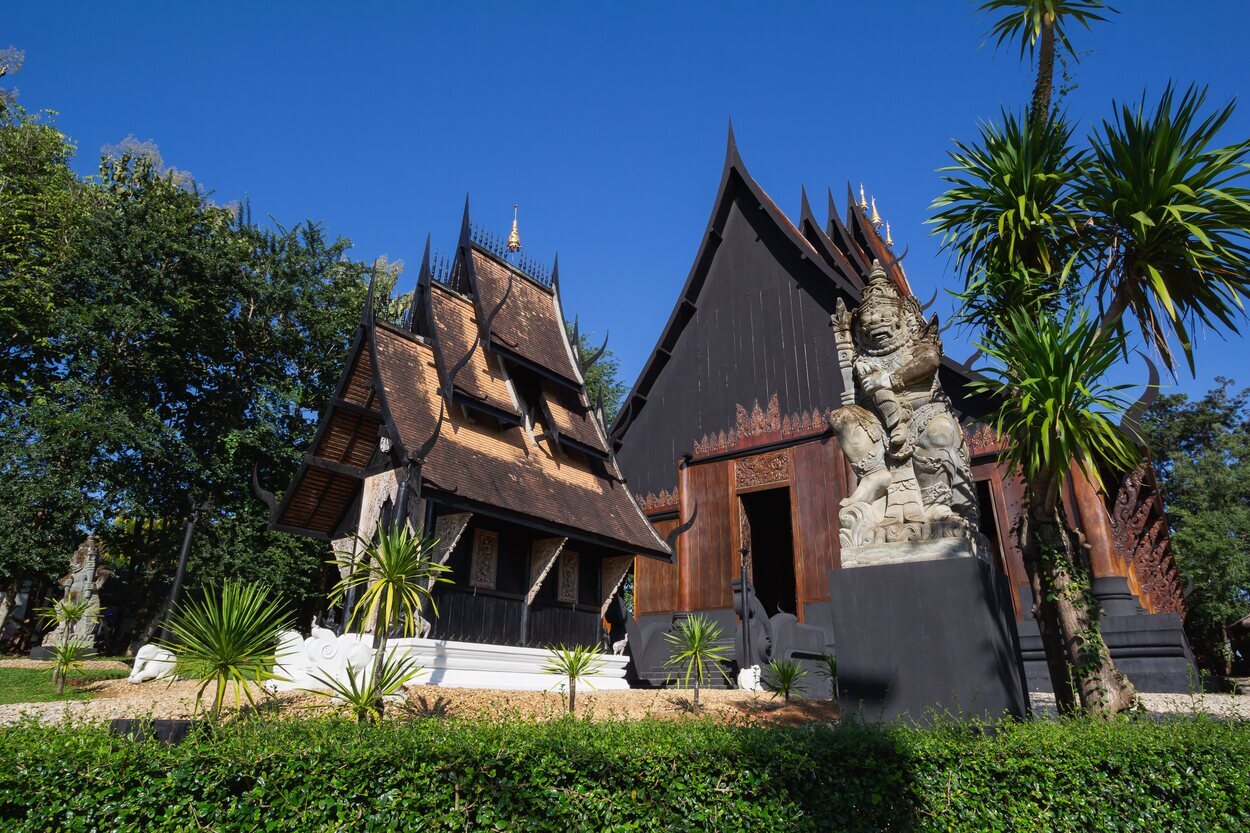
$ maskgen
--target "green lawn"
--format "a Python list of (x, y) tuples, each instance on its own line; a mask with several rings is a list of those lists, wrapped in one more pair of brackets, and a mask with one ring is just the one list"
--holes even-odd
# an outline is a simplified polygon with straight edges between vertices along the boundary
[(73, 700), (91, 699), (92, 692), (84, 691), (79, 687), (104, 680), (124, 678), (130, 673), (125, 669), (99, 669), (87, 670), (70, 674), (64, 694), (58, 697), (55, 686), (52, 682), (50, 668), (0, 668), (0, 705), (19, 703), (48, 702), (60, 699)]

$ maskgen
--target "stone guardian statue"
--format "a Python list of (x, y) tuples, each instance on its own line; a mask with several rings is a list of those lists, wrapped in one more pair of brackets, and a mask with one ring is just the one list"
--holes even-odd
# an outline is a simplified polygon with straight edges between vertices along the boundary
[(843, 406), (830, 415), (830, 423), (859, 483), (842, 502), (839, 517), (843, 567), (968, 555), (987, 556), (979, 530), (977, 504), (963, 432), (938, 378), (942, 352), (937, 316), (927, 322), (915, 297), (902, 297), (878, 261), (874, 261), (859, 307), (849, 311), (839, 298), (832, 321), (844, 386)]

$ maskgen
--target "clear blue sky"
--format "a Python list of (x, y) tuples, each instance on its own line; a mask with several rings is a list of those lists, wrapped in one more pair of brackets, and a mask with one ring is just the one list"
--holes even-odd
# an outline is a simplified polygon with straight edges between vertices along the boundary
[[(679, 3), (238, 3), (73, 3), (8, 1), (0, 21), (0, 45), (26, 50), (26, 67), (14, 80), (25, 107), (59, 110), (59, 125), (79, 142), (78, 169), (92, 172), (99, 149), (130, 134), (157, 142), (167, 162), (192, 173), (222, 203), (250, 196), (256, 218), (271, 215), (287, 224), (308, 217), (353, 240), (358, 259), (384, 254), (409, 263), (403, 286), (413, 282), (427, 230), (437, 251), (453, 248), (465, 194), (470, 192), (474, 218), (505, 233), (518, 201), (525, 249), (547, 262), (558, 248), (566, 309), (597, 335), (608, 329), (630, 383), (653, 346), (694, 257), (715, 196), (730, 116), (749, 171), (792, 219), (798, 217), (800, 186), (806, 185), (821, 218), (827, 186), (842, 204), (848, 179), (876, 195), (921, 298), (956, 282), (924, 224), (952, 138), (973, 138), (979, 121), (1026, 102), (1032, 77), (1013, 51), (994, 51), (973, 2)], [(1122, 13), (1076, 41), (1092, 51), (1079, 66), (1068, 110), (1084, 125), (1109, 112), (1110, 100), (1157, 93), (1168, 80), (1209, 83), (1214, 101), (1237, 97), (1250, 79), (1250, 54), (1245, 47), (1250, 5), (1243, 1), (1118, 0)], [(1250, 386), (1243, 364), (1250, 340), (1209, 335), (1199, 346), (1198, 379), (1181, 378), (1180, 390), (1204, 391), (1219, 374)], [(1228, 127), (1228, 141), (1250, 136), (1249, 100)], [(958, 359), (972, 352), (965, 339), (951, 332), (946, 347)], [(946, 318), (952, 305), (946, 297), (936, 307)]]

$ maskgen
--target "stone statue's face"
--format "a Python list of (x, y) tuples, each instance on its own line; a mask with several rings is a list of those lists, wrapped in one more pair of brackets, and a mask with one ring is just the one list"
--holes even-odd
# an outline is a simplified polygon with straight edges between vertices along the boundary
[(889, 304), (875, 304), (867, 309), (861, 311), (859, 322), (861, 339), (866, 346), (875, 349), (885, 349), (899, 345), (902, 341), (904, 318), (900, 310)]

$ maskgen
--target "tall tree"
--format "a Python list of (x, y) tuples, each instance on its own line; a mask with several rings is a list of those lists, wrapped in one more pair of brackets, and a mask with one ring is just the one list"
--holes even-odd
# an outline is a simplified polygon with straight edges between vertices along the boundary
[[(1249, 283), (1244, 245), (1250, 230), (1250, 192), (1241, 186), (1250, 142), (1219, 147), (1216, 135), (1231, 113), (1231, 105), (1203, 118), (1204, 94), (1192, 89), (1178, 99), (1169, 87), (1155, 106), (1120, 107), (1096, 129), (1084, 150), (1073, 146), (1071, 125), (1051, 111), (1054, 37), (1067, 45), (1066, 28), (1098, 19), (1103, 3), (1050, 0), (993, 0), (981, 8), (1001, 15), (990, 30), (1003, 41), (1018, 37), (1024, 51), (1038, 45), (1039, 70), (1027, 119), (1004, 115), (1003, 124), (985, 127), (978, 143), (957, 144), (946, 178), (951, 187), (935, 202), (935, 223), (965, 276), (963, 319), (983, 334), (987, 354), (997, 359), (1002, 407), (996, 421), (1014, 447), (1008, 457), (1026, 466), (1030, 502), (1021, 542), (1035, 595), (1035, 607), (1061, 708), (1073, 705), (1065, 684), (1070, 674), (1083, 708), (1099, 712), (1119, 710), (1133, 701), (1133, 691), (1114, 666), (1098, 631), (1098, 611), (1089, 589), (1089, 564), (1057, 502), (1049, 497), (1070, 473), (1070, 458), (1097, 483), (1100, 470), (1122, 468), (1125, 446), (1110, 434), (1119, 403), (1115, 395), (1090, 398), (1109, 355), (1126, 355), (1131, 335), (1141, 335), (1172, 367), (1174, 337), (1193, 368), (1188, 326), (1194, 319), (1234, 330)], [(1048, 366), (1074, 375), (1068, 384), (1029, 394), (1039, 381), (1028, 369)], [(1092, 358), (1087, 367), (1049, 351), (1078, 348)], [(1092, 303), (1105, 314), (1094, 323), (1078, 311)], [(1061, 656), (1068, 669), (1055, 673)]]
[[(607, 343), (593, 343), (588, 335), (578, 330), (576, 348), (583, 360), (589, 360), (603, 347), (603, 353), (594, 362), (585, 373), (586, 389), (592, 406), (601, 400), (603, 404), (605, 425), (611, 425), (619, 410), (621, 401), (628, 392), (628, 386), (620, 380), (620, 361), (612, 349), (603, 345)], [(566, 326), (570, 340), (575, 336), (575, 327), (566, 321)]]
[(1203, 663), (1217, 673), (1230, 674), (1233, 656), (1230, 627), (1250, 614), (1250, 391), (1234, 391), (1231, 379), (1219, 378), (1218, 385), (1196, 401), (1181, 393), (1160, 397), (1146, 414), (1141, 428), (1150, 449), (1170, 523), (1176, 562), (1190, 589), (1186, 597), (1186, 628)]

